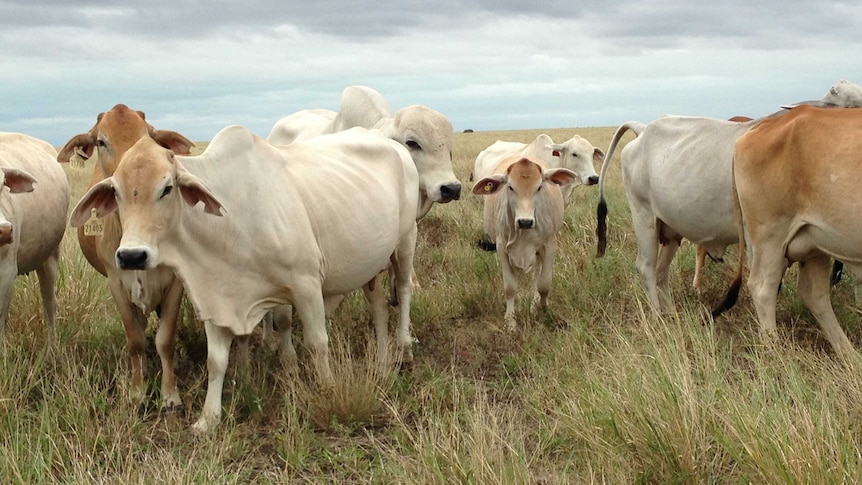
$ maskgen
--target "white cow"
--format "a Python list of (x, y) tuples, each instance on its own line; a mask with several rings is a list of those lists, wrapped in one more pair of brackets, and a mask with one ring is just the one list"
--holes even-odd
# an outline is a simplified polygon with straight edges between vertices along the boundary
[(55, 288), (61, 240), (65, 230), (65, 222), (70, 200), (70, 189), (67, 177), (61, 166), (56, 162), (57, 152), (49, 143), (23, 134), (15, 133), (0, 133), (0, 189), (7, 187), (0, 194), (0, 336), (4, 329), (11, 301), (16, 275), (37, 271), (48, 338), (53, 341), (56, 335), (55, 325), (57, 310)]
[[(647, 125), (632, 120), (620, 126), (611, 141), (605, 159), (611, 160), (617, 145), (625, 132), (631, 130), (638, 137), (623, 148), (621, 159), (624, 183), (631, 211), (638, 247), (637, 264), (650, 302), (657, 310), (669, 310), (674, 307), (668, 281), (669, 267), (683, 237), (703, 246), (712, 258), (721, 259), (727, 246), (737, 242), (733, 211), (731, 171), (734, 143), (761, 120), (729, 121), (701, 117), (664, 116)], [(835, 107), (862, 105), (862, 88), (842, 79), (820, 100), (794, 104), (828, 105)], [(605, 175), (610, 163), (603, 163), (600, 179), (600, 200), (598, 206), (598, 258), (605, 253), (607, 205), (604, 198)], [(788, 111), (783, 110), (769, 116), (780, 116)]]
[(219, 132), (199, 157), (176, 156), (148, 138), (141, 139), (126, 154), (113, 176), (91, 187), (72, 212), (71, 223), (81, 225), (93, 209), (102, 215), (118, 210), (123, 224), (123, 236), (116, 254), (117, 266), (132, 270), (167, 265), (175, 270), (206, 329), (208, 345), (208, 391), (201, 416), (193, 430), (205, 433), (220, 420), (222, 386), (233, 336), (249, 334), (269, 309), (292, 302), (303, 324), (304, 343), (312, 352), (319, 378), (331, 385), (325, 312), (327, 301), (363, 287), (370, 302), (378, 334), (378, 352), (386, 350), (388, 308), (382, 285), (370, 285), (379, 273), (394, 264), (400, 308), (398, 346), (410, 348), (410, 277), (415, 246), (418, 174), (406, 150), (392, 141), (358, 128), (285, 146), (273, 146), (240, 126), (230, 126)]
[(540, 158), (517, 156), (504, 159), (494, 168), (493, 173), (478, 180), (472, 190), (474, 194), (486, 196), (484, 203), (484, 229), (496, 243), (498, 255), (502, 268), (506, 306), (504, 320), (509, 330), (516, 330), (514, 303), (518, 288), (516, 271), (533, 274), (535, 288), (534, 305), (537, 300), (543, 309), (547, 307), (547, 298), (550, 290), (557, 243), (556, 238), (563, 223), (564, 203), (560, 189), (573, 183), (577, 176), (570, 170), (563, 168), (549, 168)]
[(454, 142), (454, 132), (450, 122), (440, 113), (423, 105), (412, 105), (401, 109), (394, 113), (380, 93), (366, 86), (350, 86), (342, 92), (341, 109), (338, 113), (327, 110), (304, 110), (277, 121), (267, 139), (271, 144), (284, 145), (323, 134), (339, 132), (354, 127), (361, 127), (375, 130), (407, 147), (420, 175), (420, 208), (417, 214), (417, 220), (427, 214), (434, 203), (446, 203), (460, 198), (461, 186), (452, 169), (452, 153)]
[[(731, 165), (734, 142), (759, 121), (736, 122), (703, 117), (664, 116), (647, 125), (634, 121), (626, 122), (617, 129), (606, 153), (606, 160), (612, 160), (617, 144), (629, 129), (638, 137), (623, 147), (621, 158), (623, 180), (632, 215), (633, 224), (638, 246), (637, 265), (650, 302), (658, 310), (672, 310), (673, 302), (668, 280), (669, 268), (683, 237), (705, 247), (711, 257), (721, 258), (727, 246), (737, 243), (731, 188)], [(605, 253), (607, 205), (604, 196), (604, 187), (609, 163), (604, 163), (600, 174), (597, 236), (599, 257)]]
[[(551, 137), (545, 134), (541, 134), (530, 144), (498, 140), (478, 154), (474, 164), (473, 177), (478, 179), (492, 173), (498, 163), (505, 158), (516, 156), (536, 157), (552, 168), (567, 168), (576, 174), (581, 184), (588, 185), (598, 184), (599, 179), (594, 164), (604, 162), (604, 152), (599, 148), (595, 147), (585, 139), (576, 135), (562, 144), (554, 143)], [(564, 202), (568, 204), (572, 192), (576, 184), (572, 184), (563, 188)]]

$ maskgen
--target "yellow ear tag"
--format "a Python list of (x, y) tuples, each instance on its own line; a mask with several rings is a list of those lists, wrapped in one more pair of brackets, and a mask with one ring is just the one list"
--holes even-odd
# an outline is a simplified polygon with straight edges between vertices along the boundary
[(494, 185), (492, 182), (487, 182), (484, 188), (485, 193), (486, 192), (490, 192), (493, 189)]
[(85, 222), (84, 226), (84, 232), (85, 236), (91, 236), (102, 235), (104, 231), (104, 226), (102, 220), (97, 217), (97, 212), (94, 207), (91, 211), (91, 215), (89, 219)]
[(71, 168), (85, 168), (85, 160), (84, 156), (85, 154), (81, 151), (80, 147), (76, 147), (69, 161)]

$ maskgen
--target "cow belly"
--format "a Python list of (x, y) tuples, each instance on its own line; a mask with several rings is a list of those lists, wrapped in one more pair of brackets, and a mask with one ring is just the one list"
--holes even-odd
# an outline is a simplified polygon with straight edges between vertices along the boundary
[(792, 261), (803, 261), (822, 254), (826, 254), (847, 263), (857, 263), (862, 262), (862, 231), (848, 231), (838, 234), (834, 231), (811, 225), (804, 225), (790, 238), (787, 244), (786, 257)]
[(350, 243), (326, 249), (324, 255), (324, 278), (322, 287), (324, 295), (336, 295), (348, 293), (362, 286), (372, 279), (375, 275), (389, 266), (391, 257), (397, 246), (398, 238), (391, 234), (378, 233), (373, 235), (354, 235), (353, 237), (341, 239), (341, 242)]

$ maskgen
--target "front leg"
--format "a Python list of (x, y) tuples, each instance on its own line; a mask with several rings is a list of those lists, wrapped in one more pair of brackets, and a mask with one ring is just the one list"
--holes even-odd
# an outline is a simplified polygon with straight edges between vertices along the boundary
[(223, 385), (229, 358), (230, 347), (234, 336), (230, 329), (214, 324), (212, 320), (206, 320), (205, 326), (208, 354), (207, 358), (208, 384), (206, 396), (201, 416), (192, 427), (193, 432), (200, 434), (208, 433), (219, 423), (221, 415)]
[(556, 240), (551, 240), (542, 248), (537, 252), (535, 278), (535, 287), (536, 293), (534, 303), (535, 304), (537, 299), (541, 310), (546, 310), (548, 305), (548, 298), (551, 288), (554, 262), (557, 245)]
[(508, 331), (515, 331), (517, 326), (515, 315), (515, 299), (517, 295), (518, 283), (516, 275), (511, 267), (506, 249), (506, 244), (504, 240), (499, 239), (496, 241), (497, 247), (497, 251), (501, 266), (504, 288), (504, 293), (506, 301), (506, 308), (504, 318), (504, 322)]

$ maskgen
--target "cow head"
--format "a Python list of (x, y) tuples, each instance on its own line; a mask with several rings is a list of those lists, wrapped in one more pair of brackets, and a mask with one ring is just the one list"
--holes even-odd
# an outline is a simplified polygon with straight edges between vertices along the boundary
[(454, 140), (454, 133), (451, 123), (442, 114), (425, 106), (413, 105), (399, 110), (394, 117), (390, 132), (384, 134), (406, 146), (416, 166), (419, 175), (420, 195), (420, 216), (429, 209), (432, 203), (446, 203), (461, 198), (461, 184), (455, 176), (452, 167), (452, 155)]
[[(30, 192), (34, 190), (33, 185), (36, 181), (30, 174), (25, 171), (19, 169), (3, 167), (0, 171), (0, 176), (2, 176), (2, 187), (8, 188), (10, 193), (14, 194)], [(5, 214), (0, 213), (0, 246), (5, 246), (13, 241), (13, 224), (7, 218)]]
[(497, 173), (479, 180), (472, 189), (473, 193), (479, 195), (498, 195), (505, 198), (511, 220), (506, 222), (512, 223), (518, 229), (533, 229), (536, 225), (536, 200), (539, 194), (547, 184), (554, 184), (561, 187), (571, 184), (577, 179), (577, 175), (570, 170), (563, 168), (543, 169), (543, 164), (536, 159), (524, 157), (511, 164), (511, 159), (501, 162), (505, 164), (510, 163), (504, 173)]
[(153, 268), (159, 265), (158, 244), (178, 222), (183, 203), (193, 207), (202, 201), (206, 213), (221, 216), (222, 205), (201, 180), (185, 170), (172, 151), (162, 147), (149, 137), (143, 137), (127, 151), (113, 175), (94, 185), (82, 198), (73, 210), (70, 221), (73, 226), (81, 226), (88, 218), (93, 209), (99, 218), (118, 210), (122, 223), (123, 235), (115, 257), (119, 268), (136, 270)]
[(132, 110), (125, 105), (119, 103), (109, 111), (100, 113), (97, 118), (97, 122), (89, 132), (77, 135), (68, 141), (58, 154), (58, 162), (68, 162), (70, 158), (75, 152), (76, 148), (80, 148), (86, 159), (90, 158), (97, 149), (100, 170), (105, 176), (112, 176), (124, 153), (142, 137), (150, 137), (160, 145), (173, 151), (178, 154), (189, 154), (194, 144), (183, 136), (173, 131), (157, 130), (146, 122), (144, 112)]
[(596, 164), (602, 165), (604, 158), (604, 152), (599, 148), (594, 146), (585, 139), (577, 134), (563, 144), (552, 144), (547, 147), (552, 150), (554, 156), (560, 157), (560, 166), (569, 169), (578, 174), (581, 183), (585, 185), (593, 185), (598, 183), (599, 177), (595, 169)]

